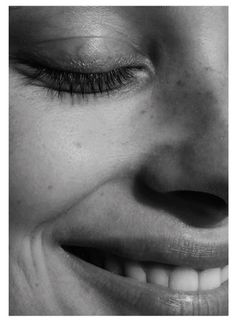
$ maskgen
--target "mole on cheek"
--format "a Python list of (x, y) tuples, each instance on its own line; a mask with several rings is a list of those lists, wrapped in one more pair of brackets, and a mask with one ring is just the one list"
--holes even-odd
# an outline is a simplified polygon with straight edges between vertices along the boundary
[(52, 185), (48, 185), (48, 190), (52, 190), (53, 188), (53, 186)]

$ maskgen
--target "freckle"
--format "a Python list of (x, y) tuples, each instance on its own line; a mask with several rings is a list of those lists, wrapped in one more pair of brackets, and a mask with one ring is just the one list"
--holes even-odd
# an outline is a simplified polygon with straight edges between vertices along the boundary
[(176, 83), (177, 86), (183, 87), (185, 84), (182, 80), (178, 80)]
[(39, 283), (35, 283), (35, 286), (38, 287), (39, 285)]
[(140, 110), (142, 111), (139, 113), (144, 114), (148, 111), (144, 110)]
[(100, 196), (103, 196), (104, 194), (104, 192), (102, 192), (101, 191)]
[(22, 203), (21, 200), (17, 200), (17, 204), (20, 205)]
[(52, 190), (53, 188), (53, 186), (52, 185), (48, 185), (48, 190)]
[(205, 67), (206, 72), (207, 71), (211, 71), (212, 69), (212, 68), (208, 66), (209, 67)]
[(155, 117), (152, 115), (151, 114), (150, 119), (153, 119)]
[(76, 142), (75, 145), (79, 148), (83, 147), (81, 146), (83, 145), (79, 142)]

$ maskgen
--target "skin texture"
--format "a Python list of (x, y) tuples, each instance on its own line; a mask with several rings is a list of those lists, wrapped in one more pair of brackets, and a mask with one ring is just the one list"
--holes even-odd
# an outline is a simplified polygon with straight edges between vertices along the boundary
[[(94, 68), (94, 61), (100, 62), (100, 69), (111, 68), (120, 57), (140, 54), (147, 67), (144, 72), (138, 72), (134, 83), (107, 96), (103, 95), (71, 98), (67, 92), (62, 99), (47, 93), (45, 88), (35, 85), (26, 85), (14, 62), (10, 63), (10, 315), (143, 314), (142, 310), (124, 299), (111, 296), (83, 275), (76, 275), (69, 264), (58, 255), (59, 246), (55, 231), (62, 237), (64, 229), (74, 221), (79, 235), (83, 236), (83, 232), (105, 239), (109, 232), (124, 239), (151, 234), (153, 225), (151, 218), (155, 217), (157, 230), (168, 236), (174, 227), (179, 235), (192, 234), (198, 240), (206, 240), (210, 243), (223, 243), (227, 240), (225, 227), (214, 228), (215, 220), (208, 220), (208, 232), (203, 236), (202, 229), (186, 222), (186, 215), (164, 213), (155, 205), (137, 196), (137, 178), (155, 194), (179, 190), (198, 191), (211, 194), (227, 202), (228, 171), (227, 166), (227, 9), (223, 7), (168, 7), (164, 8), (54, 7), (23, 7), (10, 10), (10, 52), (16, 54), (23, 48), (25, 53), (42, 52), (51, 58), (55, 64), (64, 64), (61, 60), (65, 52), (74, 55), (78, 54)], [(145, 227), (150, 219), (150, 229)]]

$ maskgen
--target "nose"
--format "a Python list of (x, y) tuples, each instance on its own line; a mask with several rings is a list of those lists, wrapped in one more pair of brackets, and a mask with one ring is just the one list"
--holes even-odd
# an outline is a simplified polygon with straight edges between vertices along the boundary
[[(192, 50), (193, 43), (186, 47), (184, 54), (189, 58), (182, 60), (172, 68), (172, 77), (159, 89), (163, 101), (156, 101), (156, 107), (162, 105), (165, 122), (162, 128), (152, 128), (153, 136), (159, 138), (164, 129), (169, 128), (169, 134), (172, 130), (173, 135), (152, 146), (146, 159), (142, 166), (142, 175), (147, 185), (159, 192), (166, 192), (180, 190), (198, 191), (213, 194), (227, 201), (228, 191), (228, 166), (227, 101), (227, 46), (223, 46), (212, 38), (214, 24), (210, 28), (204, 39), (197, 32), (193, 35), (195, 47), (195, 51)], [(227, 39), (226, 28), (222, 28), (221, 34), (218, 35), (219, 39)], [(226, 24), (225, 19), (221, 24)]]
[(221, 198), (227, 203), (228, 189), (227, 156), (227, 148), (225, 142), (226, 138), (222, 135), (222, 129), (216, 131), (215, 136), (203, 136), (202, 138), (191, 140), (190, 139), (177, 145), (169, 143), (157, 148), (151, 152), (144, 165), (141, 172), (146, 184), (151, 188), (159, 192), (182, 191), (192, 191), (209, 193)]

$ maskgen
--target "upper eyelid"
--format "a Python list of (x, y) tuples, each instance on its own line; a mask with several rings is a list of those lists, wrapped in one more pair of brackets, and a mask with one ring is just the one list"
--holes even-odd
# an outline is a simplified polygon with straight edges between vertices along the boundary
[(155, 68), (150, 61), (143, 62), (143, 60), (139, 61), (135, 61), (131, 56), (130, 60), (129, 58), (120, 59), (122, 60), (118, 63), (106, 70), (102, 69), (97, 69), (96, 71), (96, 66), (90, 69), (82, 64), (82, 66), (75, 69), (70, 63), (66, 68), (56, 64), (51, 66), (51, 62), (49, 63), (45, 62), (41, 62), (41, 59), (32, 59), (24, 55), (10, 54), (10, 62), (17, 66), (23, 65), (37, 69), (38, 68), (46, 68), (49, 70), (55, 70), (59, 72), (68, 72), (75, 73), (77, 72), (82, 74), (91, 73), (103, 73), (120, 68), (125, 68), (123, 67), (132, 68), (138, 70), (142, 69), (148, 71), (152, 77), (156, 72)]
[[(112, 45), (110, 52), (103, 53), (103, 50), (97, 53), (95, 49), (95, 54), (88, 55), (84, 51), (73, 52), (77, 45), (71, 45), (74, 49), (70, 51), (65, 44), (61, 45), (56, 45), (56, 41), (61, 42), (82, 38), (81, 39), (85, 38), (102, 39), (106, 38), (114, 41), (114, 37), (105, 36), (87, 36), (79, 37), (75, 37), (64, 37), (56, 39), (45, 40), (40, 43), (37, 43), (33, 46), (20, 46), (20, 48), (15, 48), (13, 42), (13, 47), (10, 46), (10, 53), (23, 61), (24, 58), (35, 60), (38, 64), (41, 62), (46, 65), (51, 65), (55, 68), (68, 69), (68, 67), (86, 69), (90, 68), (94, 69), (98, 67), (102, 69), (106, 68), (111, 69), (117, 67), (124, 66), (122, 65), (142, 66), (148, 70), (153, 74), (155, 73), (155, 67), (151, 58), (148, 54), (141, 50), (140, 46), (131, 43), (123, 39), (119, 41), (122, 43), (128, 43), (127, 50), (122, 51), (122, 46), (112, 52)], [(61, 55), (58, 57), (57, 47)], [(78, 46), (83, 45), (78, 42)], [(46, 45), (51, 42), (50, 46)], [(44, 42), (46, 46), (43, 46)], [(133, 47), (133, 50), (129, 49)], [(52, 44), (55, 43), (55, 46)]]
[[(122, 70), (125, 68), (120, 68), (111, 70), (107, 72), (90, 72), (88, 73), (76, 71), (63, 71), (50, 68), (46, 67), (41, 67), (43, 68), (34, 68), (38, 71), (50, 75), (48, 74), (60, 75), (69, 76), (69, 75), (73, 78), (74, 76), (74, 80), (77, 76), (101, 76), (107, 74), (111, 73), (109, 72), (114, 72), (118, 70)], [(126, 70), (131, 69), (128, 67), (126, 67)]]
[[(84, 35), (82, 36), (77, 36), (65, 37), (61, 37), (43, 40), (35, 42), (34, 45), (40, 45), (49, 43), (53, 42), (64, 41), (74, 40), (83, 39), (106, 39), (119, 41), (129, 45), (130, 46), (139, 53), (143, 55), (145, 55), (144, 51), (141, 49), (139, 45), (129, 39), (125, 39), (112, 36), (102, 35), (104, 36), (90, 35)], [(120, 32), (121, 35), (125, 35), (124, 34)]]
[(27, 72), (28, 71), (21, 68), (19, 68), (20, 64), (21, 65), (34, 69), (36, 71), (40, 71), (38, 70), (44, 71), (49, 73), (53, 72), (62, 73), (71, 73), (72, 75), (76, 75), (80, 74), (81, 75), (92, 74), (96, 75), (108, 73), (115, 70), (120, 69), (124, 69), (122, 68), (141, 70), (143, 66), (128, 66), (130, 65), (117, 67), (106, 71), (95, 71), (73, 70), (72, 69), (66, 70), (49, 66), (33, 61), (25, 59), (18, 59), (17, 57), (11, 56), (11, 60), (17, 65), (18, 65), (18, 68), (15, 68), (23, 72)]
[[(138, 56), (139, 58), (138, 62), (140, 63), (141, 59), (147, 63), (148, 62), (147, 55), (145, 52), (145, 50), (141, 48), (138, 43), (136, 43), (130, 39), (118, 38), (119, 37), (103, 36), (90, 35), (86, 36), (77, 36), (67, 37), (63, 37), (52, 39), (43, 40), (36, 43), (35, 44), (37, 50), (37, 45), (39, 45), (39, 46), (44, 44), (56, 42), (83, 39), (106, 39), (114, 41), (114, 40), (122, 43), (126, 44), (132, 48), (135, 54), (136, 60)], [(119, 32), (123, 37), (124, 35), (124, 34), (120, 32)], [(125, 57), (121, 57), (118, 59), (120, 59)], [(151, 66), (150, 62), (148, 65)], [(132, 58), (134, 57), (129, 57)]]

